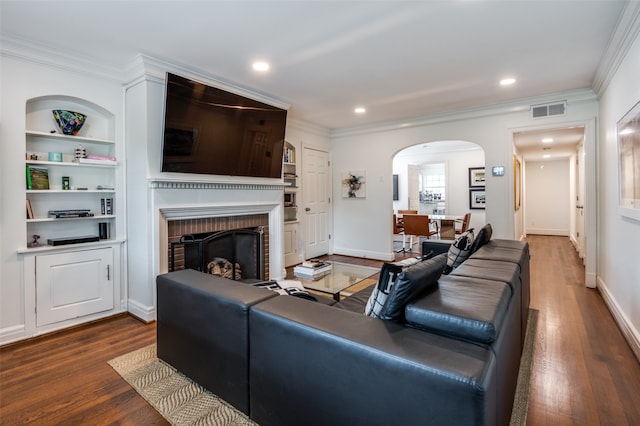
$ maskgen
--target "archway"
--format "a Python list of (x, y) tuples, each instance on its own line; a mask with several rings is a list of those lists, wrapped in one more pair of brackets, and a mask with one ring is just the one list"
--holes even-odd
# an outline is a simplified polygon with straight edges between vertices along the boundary
[[(482, 147), (473, 142), (456, 140), (441, 140), (417, 144), (403, 149), (396, 153), (393, 160), (394, 185), (397, 180), (397, 187), (393, 189), (398, 199), (393, 201), (393, 210), (396, 215), (399, 210), (413, 209), (422, 214), (439, 215), (455, 215), (462, 216), (468, 212), (472, 213), (470, 227), (482, 227), (486, 222), (483, 205), (473, 202), (484, 194), (484, 179), (480, 180), (485, 166), (485, 155)], [(400, 242), (402, 237), (393, 239)], [(470, 182), (470, 176), (476, 180)]]

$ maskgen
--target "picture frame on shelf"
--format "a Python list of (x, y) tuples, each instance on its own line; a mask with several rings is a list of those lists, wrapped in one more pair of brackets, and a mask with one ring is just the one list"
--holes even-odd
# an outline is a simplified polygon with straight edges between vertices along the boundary
[(640, 102), (638, 102), (617, 122), (617, 130), (618, 168), (619, 192), (619, 210), (621, 215), (627, 217), (640, 221)]
[(484, 189), (469, 189), (469, 209), (485, 209), (486, 197), (486, 193)]
[(476, 188), (485, 187), (485, 167), (474, 167), (469, 169), (469, 188)]

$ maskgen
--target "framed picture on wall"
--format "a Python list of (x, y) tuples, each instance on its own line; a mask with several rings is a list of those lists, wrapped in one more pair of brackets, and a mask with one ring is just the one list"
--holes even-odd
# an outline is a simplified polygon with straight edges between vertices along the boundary
[(486, 193), (484, 189), (470, 189), (469, 194), (469, 209), (485, 209)]
[(618, 121), (617, 126), (618, 158), (619, 180), (619, 203), (621, 215), (640, 220), (640, 102), (639, 102)]
[(474, 168), (469, 168), (469, 187), (472, 188), (481, 187), (485, 187), (485, 167), (476, 167)]

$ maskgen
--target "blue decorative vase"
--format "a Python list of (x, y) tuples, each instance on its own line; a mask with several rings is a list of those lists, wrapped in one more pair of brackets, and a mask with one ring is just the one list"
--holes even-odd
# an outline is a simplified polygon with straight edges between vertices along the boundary
[(53, 116), (63, 134), (68, 135), (77, 135), (77, 134), (84, 124), (87, 117), (86, 115), (81, 113), (65, 110), (52, 110)]

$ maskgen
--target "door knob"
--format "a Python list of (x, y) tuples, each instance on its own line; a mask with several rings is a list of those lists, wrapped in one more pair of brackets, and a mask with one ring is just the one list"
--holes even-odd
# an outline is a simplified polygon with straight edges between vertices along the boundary
[(308, 207), (306, 208), (305, 209), (306, 212), (308, 212), (312, 210)]

